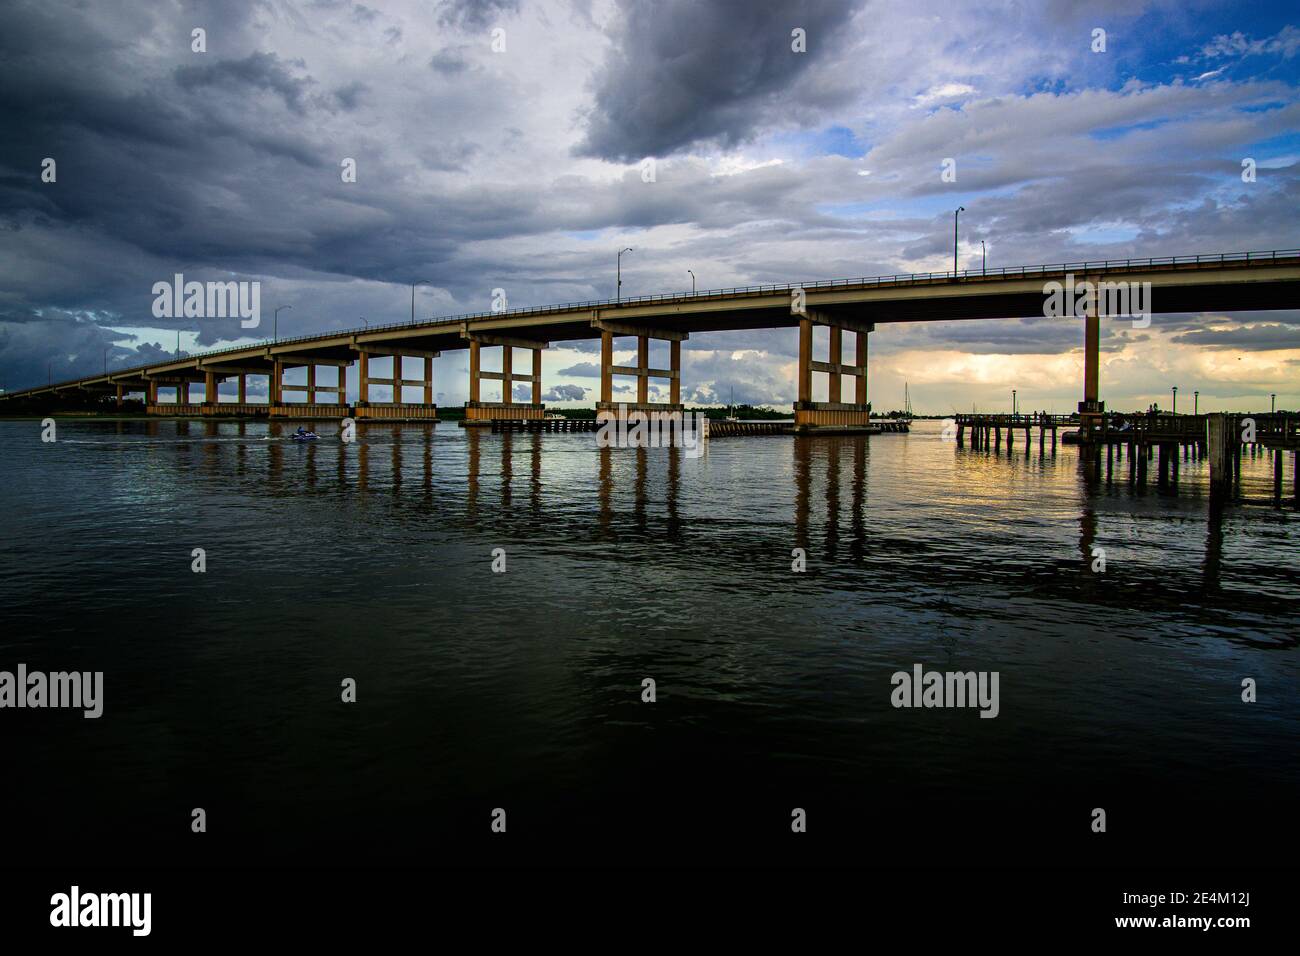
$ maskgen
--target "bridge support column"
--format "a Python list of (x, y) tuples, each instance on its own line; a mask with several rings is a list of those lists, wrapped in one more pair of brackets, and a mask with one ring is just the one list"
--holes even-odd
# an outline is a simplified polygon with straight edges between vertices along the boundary
[[(354, 341), (353, 348), (357, 352), (359, 367), (359, 390), (355, 416), (358, 420), (370, 419), (437, 421), (437, 407), (433, 400), (433, 360), (441, 353), (432, 351), (393, 347)], [(339, 366), (339, 379), (334, 389), (327, 389), (319, 385), (314, 386), (316, 391), (337, 391), (339, 407), (346, 408), (346, 369), (349, 363)], [(372, 374), (370, 363), (375, 356), (392, 358), (391, 378), (376, 377)], [(404, 362), (408, 358), (422, 358), (423, 377), (410, 379), (405, 377)], [(393, 389), (389, 402), (373, 402), (370, 392), (370, 385), (388, 385)], [(402, 389), (409, 386), (422, 389), (421, 401), (405, 403)]]
[[(1092, 440), (1092, 435), (1100, 426), (1104, 405), (1099, 399), (1099, 355), (1100, 321), (1097, 297), (1095, 295), (1085, 318), (1084, 349), (1084, 396), (1078, 407), (1080, 418), (1080, 439), (1086, 442)], [(1092, 278), (1094, 290), (1099, 287), (1098, 279)]]
[[(470, 356), (469, 400), (465, 406), (465, 418), (460, 424), (467, 427), (488, 426), (495, 420), (537, 420), (545, 418), (545, 407), (541, 400), (541, 351), (549, 347), (549, 343), (514, 336), (491, 333), (472, 333), (462, 326), (461, 336), (468, 341)], [(502, 347), (502, 371), (498, 373), (481, 371), (481, 349), (484, 345)], [(520, 375), (515, 373), (513, 365), (513, 352), (514, 348), (527, 348), (533, 350), (531, 375)], [(496, 402), (482, 401), (480, 384), (483, 379), (500, 381), (502, 385), (501, 401)], [(530, 381), (532, 392), (529, 402), (515, 402), (512, 389), (516, 380)]]
[(313, 406), (316, 402), (316, 366), (313, 364), (308, 364), (307, 369), (307, 382), (306, 386), (307, 392), (307, 403)]
[(205, 390), (204, 395), (204, 403), (209, 411), (214, 410), (219, 401), (218, 388), (218, 378), (215, 372), (205, 372), (204, 386)]
[[(688, 338), (687, 332), (602, 320), (597, 313), (592, 320), (592, 326), (601, 332), (601, 395), (597, 407), (597, 419), (603, 417), (601, 413), (618, 414), (620, 408), (626, 412), (667, 413), (684, 411), (680, 399), (680, 378), (681, 342)], [(613, 340), (615, 336), (635, 336), (637, 340), (636, 364), (631, 366), (618, 366), (614, 364)], [(613, 392), (613, 375), (635, 376), (637, 381), (635, 402), (615, 402)], [(669, 369), (650, 368), (649, 347), (651, 339), (668, 342), (670, 347)], [(669, 402), (649, 402), (649, 385), (650, 379), (666, 379), (669, 383)]]
[(116, 385), (116, 407), (120, 409), (123, 405), (125, 394), (124, 386), (120, 385)]
[(237, 401), (241, 406), (247, 403), (247, 378), (246, 374), (239, 374), (237, 377)]
[[(795, 404), (795, 432), (854, 432), (870, 430), (870, 404), (867, 400), (868, 350), (867, 337), (874, 328), (874, 324), (841, 319), (827, 313), (811, 311), (799, 321), (798, 399)], [(829, 354), (827, 363), (815, 361), (813, 357), (813, 324), (823, 324), (829, 327)], [(812, 401), (812, 375), (815, 371), (828, 374), (829, 390), (827, 402)], [(842, 351), (844, 329), (857, 334), (856, 365), (844, 365)], [(846, 375), (855, 377), (855, 402), (842, 402), (842, 378)]]

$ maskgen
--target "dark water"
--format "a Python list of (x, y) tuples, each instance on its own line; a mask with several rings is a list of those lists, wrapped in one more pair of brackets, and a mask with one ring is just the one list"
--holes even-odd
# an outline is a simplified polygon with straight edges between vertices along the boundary
[[(452, 425), (361, 425), (357, 443), (290, 443), (288, 424), (60, 422), (57, 444), (41, 443), (38, 422), (3, 422), (0, 669), (104, 670), (105, 716), (91, 721), (66, 711), (0, 710), (5, 778), (0, 804), (14, 847), (79, 860), (397, 861), (774, 860), (811, 853), (846, 862), (1162, 861), (1268, 850), (1295, 838), (1289, 811), (1299, 793), (1300, 513), (1251, 502), (1211, 509), (1204, 463), (1182, 462), (1178, 494), (1129, 489), (1117, 464), (1114, 483), (1085, 477), (1075, 449), (976, 452), (941, 441), (938, 422), (871, 439), (716, 438), (700, 460), (669, 449), (596, 449), (593, 435), (477, 435)], [(893, 709), (890, 675), (913, 666), (1000, 673), (1000, 716), (981, 720), (974, 709)], [(1246, 458), (1247, 495), (1267, 499), (1271, 462)], [(807, 842), (790, 842), (791, 808), (808, 810)], [(490, 812), (507, 809), (509, 843), (490, 833)], [(1109, 813), (1105, 845), (1089, 829), (1093, 807)], [(190, 833), (191, 808), (207, 810), (208, 834)], [(357, 680), (358, 703), (340, 702), (342, 679)], [(1257, 680), (1258, 702), (1241, 702), (1242, 678)], [(191, 572), (192, 548), (205, 548), (207, 573)], [(656, 681), (658, 702), (641, 703), (642, 679)], [(806, 550), (807, 572), (791, 572), (793, 548)], [(1095, 546), (1106, 550), (1105, 573), (1090, 571)], [(507, 573), (492, 573), (495, 548), (505, 549)]]

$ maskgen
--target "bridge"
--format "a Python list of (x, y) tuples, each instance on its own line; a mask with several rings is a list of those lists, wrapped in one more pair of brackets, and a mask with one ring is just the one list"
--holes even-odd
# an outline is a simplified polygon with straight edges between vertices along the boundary
[[(11, 405), (69, 393), (95, 399), (115, 395), (118, 406), (131, 394), (142, 393), (148, 414), (436, 420), (432, 359), (452, 349), (468, 349), (470, 378), (464, 423), (543, 419), (541, 352), (556, 342), (600, 339), (600, 412), (623, 406), (632, 411), (680, 411), (682, 342), (695, 334), (727, 330), (787, 328), (798, 331), (799, 351), (795, 430), (803, 431), (867, 429), (871, 424), (868, 394), (869, 335), (878, 325), (925, 321), (1043, 317), (1049, 283), (1111, 289), (1147, 287), (1152, 313), (1300, 309), (1300, 248), (1274, 251), (1077, 262), (993, 269), (853, 278), (656, 295), (487, 312), (264, 341), (18, 390), (0, 397)], [(1085, 361), (1079, 417), (1085, 439), (1091, 436), (1105, 413), (1099, 390), (1099, 330), (1106, 297), (1098, 294), (1080, 316)], [(615, 365), (614, 338), (631, 336), (637, 340), (635, 364)], [(636, 380), (636, 402), (615, 403), (613, 381), (622, 375)], [(267, 403), (248, 402), (248, 377), (267, 377)], [(813, 328), (828, 327), (829, 352), (823, 361), (813, 356)], [(650, 367), (649, 342), (668, 342), (668, 368)], [(650, 380), (668, 381), (669, 402), (650, 403), (647, 396)], [(500, 373), (481, 370), (484, 349), (502, 348)], [(501, 381), (502, 402), (483, 401), (481, 382)], [(828, 401), (813, 401), (813, 375), (827, 375)], [(235, 402), (220, 402), (219, 385), (232, 378), (238, 382)], [(358, 368), (358, 402), (347, 404), (347, 373)], [(531, 350), (531, 369), (515, 371), (514, 349)], [(285, 384), (285, 371), (306, 367), (306, 385)], [(531, 401), (514, 402), (514, 383), (531, 385)], [(391, 387), (391, 401), (373, 401), (370, 390), (375, 385)], [(854, 356), (845, 359), (843, 332), (855, 333)], [(422, 401), (405, 403), (405, 388), (422, 389)], [(407, 378), (410, 358), (423, 363), (419, 375)], [(161, 402), (158, 391), (175, 388), (176, 402)], [(318, 369), (336, 369), (332, 383), (320, 381)], [(191, 387), (203, 384), (203, 401), (192, 403)], [(386, 360), (391, 370), (376, 376), (372, 364)], [(852, 380), (852, 398), (844, 402), (845, 379)]]

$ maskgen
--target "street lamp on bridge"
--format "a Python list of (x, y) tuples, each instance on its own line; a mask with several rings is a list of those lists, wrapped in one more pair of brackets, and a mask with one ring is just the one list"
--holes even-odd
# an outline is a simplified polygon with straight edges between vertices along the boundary
[(1194, 391), (1194, 415), (1198, 415), (1199, 413), (1198, 409), (1199, 403), (1199, 390)]
[[(278, 307), (274, 310), (273, 319), (273, 341), (278, 341), (278, 313), (283, 310), (288, 309), (292, 309), (292, 305), (283, 305)], [(179, 349), (179, 338), (178, 340), (178, 351)]]
[(954, 281), (957, 277), (958, 267), (958, 224), (960, 212), (965, 211), (964, 206), (960, 206), (955, 210), (954, 217), (954, 239), (953, 260), (954, 266), (953, 270), (954, 276)]
[(692, 281), (692, 294), (694, 295), (696, 291), (696, 277), (692, 270), (688, 269), (688, 273), (691, 275)]
[(1172, 386), (1172, 413), (1176, 415), (1176, 406), (1177, 392), (1178, 390), (1177, 386)]
[(982, 265), (982, 274), (986, 274), (987, 262), (985, 241), (981, 239)]
[(616, 260), (616, 302), (621, 301), (621, 256), (626, 253), (633, 251), (632, 247), (628, 247), (617, 253)]
[(431, 284), (431, 280), (418, 280), (417, 282), (413, 282), (411, 288), (411, 324), (415, 325), (415, 320), (414, 299), (416, 286), (422, 284)]
[(1276, 396), (1275, 392), (1270, 394), (1271, 404), (1271, 410), (1270, 408), (1271, 413), (1275, 413), (1275, 400)]

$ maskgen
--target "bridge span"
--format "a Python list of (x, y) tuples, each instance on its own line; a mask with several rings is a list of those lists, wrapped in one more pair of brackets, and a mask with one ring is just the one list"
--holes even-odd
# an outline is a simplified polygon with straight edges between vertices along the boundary
[[(1260, 252), (1078, 262), (972, 271), (896, 275), (768, 285), (514, 309), (331, 332), (237, 346), (14, 391), (0, 397), (8, 403), (70, 392), (97, 397), (114, 394), (119, 407), (128, 395), (142, 393), (148, 414), (436, 419), (432, 360), (447, 350), (469, 350), (469, 400), (464, 411), (467, 425), (543, 418), (541, 352), (557, 342), (600, 339), (600, 412), (623, 404), (630, 410), (681, 411), (681, 343), (694, 334), (728, 330), (797, 328), (799, 349), (796, 425), (800, 430), (863, 428), (871, 423), (868, 391), (869, 335), (878, 325), (907, 322), (1044, 317), (1049, 284), (1145, 288), (1151, 313), (1300, 309), (1300, 249)], [(1098, 295), (1078, 315), (1084, 352), (1084, 378), (1079, 411), (1086, 437), (1104, 411), (1099, 389), (1099, 330), (1106, 299)], [(637, 340), (635, 364), (615, 365), (614, 338), (629, 336)], [(636, 379), (636, 402), (615, 403), (613, 381), (619, 375)], [(829, 328), (829, 353), (823, 361), (813, 356), (813, 328), (818, 324)], [(267, 376), (267, 403), (248, 402), (248, 377)], [(667, 368), (650, 367), (649, 341), (669, 343)], [(482, 349), (502, 348), (501, 372), (482, 371)], [(649, 381), (668, 381), (669, 402), (650, 403)], [(358, 367), (358, 402), (349, 406), (346, 396), (348, 368)], [(502, 402), (482, 401), (481, 382), (501, 381)], [(813, 375), (828, 376), (828, 402), (813, 401)], [(233, 378), (238, 384), (236, 402), (220, 402), (218, 385)], [(304, 366), (307, 371), (306, 385), (286, 385), (283, 373)], [(516, 371), (513, 352), (519, 348), (531, 350), (531, 367)], [(391, 401), (373, 401), (369, 390), (377, 385), (393, 388)], [(514, 402), (514, 383), (531, 385), (531, 401)], [(843, 332), (857, 335), (852, 358), (844, 356)], [(376, 376), (372, 362), (391, 359), (391, 371)], [(404, 402), (405, 388), (422, 389), (420, 402)], [(176, 389), (176, 402), (161, 402), (159, 389)], [(409, 378), (407, 359), (419, 360), (422, 372)], [(192, 385), (204, 385), (202, 402), (191, 402)], [(317, 379), (321, 368), (337, 370), (331, 383)], [(844, 379), (853, 380), (852, 400), (843, 401)]]

